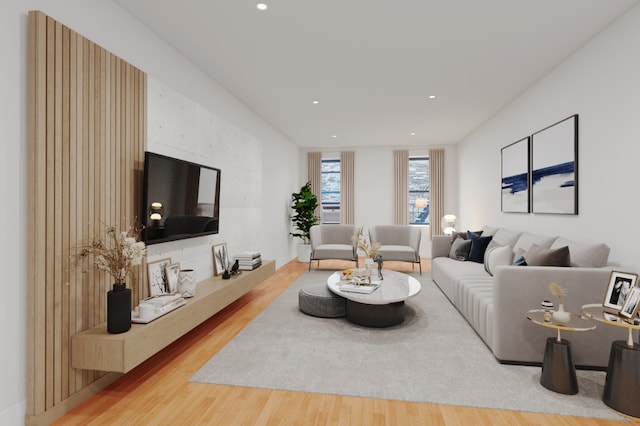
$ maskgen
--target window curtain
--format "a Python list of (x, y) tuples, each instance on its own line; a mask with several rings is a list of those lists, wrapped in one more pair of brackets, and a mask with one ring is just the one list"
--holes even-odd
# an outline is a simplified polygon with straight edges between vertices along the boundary
[(443, 234), (440, 224), (441, 219), (444, 215), (444, 166), (444, 149), (429, 150), (430, 176), (430, 237)]
[(308, 180), (311, 184), (311, 190), (318, 200), (318, 206), (315, 211), (315, 216), (321, 218), (322, 183), (321, 184), (322, 174), (322, 152), (308, 152)]
[(408, 166), (409, 152), (406, 150), (399, 150), (397, 151), (393, 151), (394, 157), (394, 224), (404, 225), (408, 224)]
[(354, 224), (354, 152), (352, 151), (340, 153), (340, 222), (343, 224)]

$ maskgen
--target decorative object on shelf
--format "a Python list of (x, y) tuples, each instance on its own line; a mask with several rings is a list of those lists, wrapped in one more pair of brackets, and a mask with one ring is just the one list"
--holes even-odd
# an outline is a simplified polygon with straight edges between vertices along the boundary
[(564, 310), (563, 297), (567, 295), (567, 290), (559, 285), (558, 283), (552, 282), (550, 285), (550, 289), (552, 294), (557, 297), (559, 301), (558, 310), (554, 312), (552, 316), (554, 321), (561, 324), (566, 324), (570, 321), (571, 317), (570, 313)]
[(156, 296), (170, 292), (167, 281), (166, 268), (171, 265), (171, 258), (167, 258), (147, 263), (148, 267), (148, 273), (149, 295), (152, 296)]
[(502, 212), (526, 213), (530, 212), (529, 199), (529, 165), (530, 137), (526, 137), (511, 144), (501, 149), (501, 189), (502, 193), (501, 204), (501, 208)]
[(441, 226), (442, 230), (445, 235), (451, 235), (455, 232), (456, 232), (457, 221), (457, 217), (455, 215), (451, 214), (447, 214), (442, 217), (441, 222)]
[(169, 293), (174, 293), (178, 291), (178, 284), (180, 269), (180, 263), (174, 263), (165, 267), (165, 274), (167, 281), (167, 287)]
[(178, 292), (185, 298), (193, 297), (196, 292), (196, 277), (194, 269), (184, 269), (180, 270), (178, 284)]
[(114, 227), (108, 226), (105, 237), (93, 240), (88, 244), (81, 246), (78, 258), (81, 259), (93, 255), (93, 263), (96, 268), (110, 274), (114, 281), (112, 289), (107, 292), (107, 332), (114, 334), (125, 332), (131, 328), (131, 313), (132, 303), (131, 290), (125, 286), (128, 278), (134, 285), (137, 281), (134, 266), (141, 265), (146, 253), (146, 247), (144, 243), (137, 240), (140, 229), (133, 225), (126, 231), (119, 232)]
[(315, 214), (318, 204), (317, 198), (311, 190), (311, 183), (307, 182), (297, 193), (292, 193), (290, 205), (293, 213), (290, 217), (294, 231), (289, 233), (291, 236), (301, 238), (302, 242), (298, 247), (298, 260), (302, 262), (309, 262), (311, 253), (310, 238), (310, 228), (321, 220)]
[(618, 271), (611, 271), (608, 285), (603, 302), (603, 306), (604, 310), (611, 313), (618, 314), (622, 309), (626, 299), (632, 288), (636, 287), (638, 278), (638, 274)]
[(229, 261), (227, 248), (226, 243), (221, 243), (213, 246), (212, 250), (213, 254), (214, 274), (215, 276), (223, 274), (226, 272), (228, 273), (229, 265)]
[(544, 312), (543, 317), (545, 322), (551, 322), (552, 318), (553, 310), (554, 306), (552, 302), (547, 300), (545, 300), (541, 302), (541, 306), (544, 310)]
[(530, 175), (532, 208), (532, 213), (546, 213), (578, 215), (578, 166), (577, 162), (578, 140), (578, 115), (573, 115), (533, 134), (531, 138), (531, 171)]

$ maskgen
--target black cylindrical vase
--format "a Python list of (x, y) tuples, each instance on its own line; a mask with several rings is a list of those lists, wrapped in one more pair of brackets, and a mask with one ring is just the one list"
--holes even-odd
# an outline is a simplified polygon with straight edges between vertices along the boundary
[(127, 288), (125, 284), (114, 284), (112, 290), (108, 291), (107, 298), (107, 329), (108, 333), (115, 334), (126, 332), (131, 328), (131, 290)]

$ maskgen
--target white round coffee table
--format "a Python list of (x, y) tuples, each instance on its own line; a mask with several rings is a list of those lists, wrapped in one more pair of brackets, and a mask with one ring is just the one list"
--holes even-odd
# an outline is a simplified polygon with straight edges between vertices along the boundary
[(351, 322), (361, 325), (372, 327), (387, 327), (403, 323), (405, 315), (404, 302), (419, 293), (421, 289), (420, 282), (413, 277), (396, 271), (383, 270), (383, 280), (377, 280), (377, 271), (373, 272), (374, 277), (373, 281), (381, 285), (370, 294), (341, 291), (341, 287), (349, 283), (341, 280), (342, 272), (337, 272), (328, 277), (327, 284), (329, 289), (334, 293), (346, 298), (346, 318)]

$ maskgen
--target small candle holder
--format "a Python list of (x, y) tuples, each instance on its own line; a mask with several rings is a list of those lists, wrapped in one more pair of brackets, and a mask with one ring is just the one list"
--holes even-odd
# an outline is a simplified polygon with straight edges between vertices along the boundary
[(545, 323), (546, 322), (551, 322), (553, 314), (553, 310), (554, 306), (552, 302), (547, 300), (543, 300), (541, 303), (541, 306), (544, 310), (544, 315), (543, 313)]

